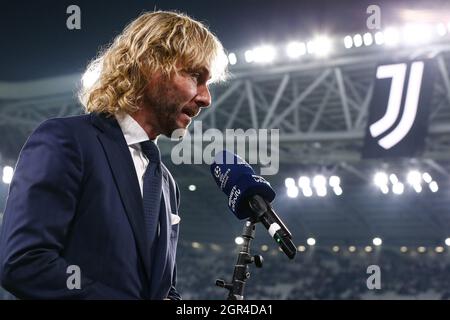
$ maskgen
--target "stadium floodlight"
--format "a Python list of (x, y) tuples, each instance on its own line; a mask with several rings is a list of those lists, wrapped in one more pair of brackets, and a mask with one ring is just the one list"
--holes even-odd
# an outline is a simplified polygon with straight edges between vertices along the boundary
[(382, 243), (382, 239), (378, 237), (375, 237), (372, 242), (375, 246), (380, 246)]
[(201, 244), (198, 242), (192, 242), (192, 244), (191, 244), (194, 249), (200, 249), (201, 248)]
[(428, 172), (424, 172), (422, 175), (422, 179), (427, 183), (428, 183), (432, 182), (432, 178), (430, 174)]
[(334, 175), (329, 178), (329, 185), (332, 187), (336, 187), (340, 186), (340, 178), (337, 176)]
[(443, 253), (444, 252), (444, 248), (442, 246), (438, 246), (435, 248), (435, 252), (438, 253)]
[(418, 252), (421, 253), (425, 253), (426, 252), (426, 248), (423, 246), (419, 246), (417, 249)]
[(445, 244), (448, 246), (450, 246), (450, 238), (446, 238), (445, 240)]
[(359, 34), (357, 34), (353, 36), (353, 42), (355, 47), (359, 47), (362, 46), (363, 42), (363, 39), (361, 35)]
[(422, 178), (420, 172), (416, 170), (412, 170), (408, 172), (407, 177), (407, 181), (410, 185), (414, 186), (415, 185), (420, 185), (421, 183)]
[(196, 190), (196, 186), (192, 184), (193, 185), (189, 185), (188, 189), (190, 190), (188, 191), (195, 191)]
[(373, 44), (373, 38), (371, 33), (365, 33), (363, 36), (363, 41), (365, 46), (369, 46)]
[(434, 193), (438, 191), (439, 189), (438, 185), (436, 181), (431, 181), (433, 182), (430, 182), (429, 186), (430, 190)]
[(306, 45), (304, 42), (300, 42), (295, 41), (288, 43), (288, 45), (286, 47), (286, 52), (288, 57), (292, 59), (296, 59), (305, 54), (306, 54)]
[(325, 197), (327, 194), (327, 188), (325, 186), (321, 186), (316, 188), (316, 192), (317, 196), (321, 197)]
[(306, 176), (301, 176), (300, 178), (299, 176), (298, 182), (298, 186), (303, 189), (304, 188), (310, 188), (310, 178)]
[(308, 238), (307, 240), (307, 244), (310, 246), (314, 246), (316, 244), (316, 240), (315, 239), (311, 237), (312, 238)]
[(356, 251), (356, 247), (354, 246), (349, 246), (348, 251), (353, 253), (354, 252)]
[(387, 194), (389, 191), (389, 189), (387, 185), (383, 185), (379, 187), (381, 188), (380, 189), (383, 194)]
[(432, 37), (432, 29), (429, 25), (425, 24), (408, 24), (403, 27), (402, 34), (403, 42), (407, 45), (417, 45), (426, 43), (430, 41)]
[(302, 192), (305, 197), (310, 197), (314, 194), (313, 193), (312, 189), (308, 186), (309, 187), (302, 188)]
[(374, 181), (375, 185), (376, 185), (381, 188), (382, 186), (386, 186), (388, 182), (388, 177), (386, 173), (382, 172), (377, 172), (374, 176)]
[(349, 35), (348, 35), (344, 37), (344, 45), (346, 49), (350, 49), (353, 45), (353, 40), (351, 36)]
[(314, 41), (310, 40), (312, 41), (308, 41), (306, 47), (307, 45), (307, 52), (308, 54), (312, 54), (315, 53), (315, 45)]
[(291, 187), (288, 187), (287, 189), (287, 193), (288, 197), (292, 198), (296, 198), (298, 195), (299, 191), (297, 187), (295, 186)]
[(313, 186), (316, 188), (318, 188), (326, 186), (326, 178), (322, 175), (315, 175), (313, 179)]
[(404, 191), (404, 187), (403, 183), (399, 182), (395, 184), (394, 184), (392, 188), (393, 193), (399, 195), (403, 193)]
[(373, 251), (371, 250), (373, 250), (371, 246), (366, 246), (364, 250), (365, 250), (365, 252), (369, 253)]
[(240, 237), (236, 237), (235, 239), (235, 243), (238, 245), (242, 245), (244, 243), (244, 239), (243, 238), (239, 236)]
[(334, 193), (338, 196), (342, 195), (343, 191), (341, 187), (339, 186), (335, 186), (337, 187), (333, 187), (333, 189)]
[(332, 251), (336, 253), (340, 251), (340, 250), (339, 246), (336, 246), (336, 245), (332, 247)]
[(299, 247), (298, 245), (298, 250), (299, 252), (303, 252), (306, 251), (306, 247), (302, 245), (300, 245)]
[(447, 34), (447, 30), (445, 24), (441, 23), (438, 23), (436, 27), (436, 31), (439, 36), (445, 36)]
[(272, 62), (275, 58), (276, 54), (276, 50), (273, 46), (269, 45), (263, 45), (253, 49), (253, 56), (254, 62), (259, 63), (268, 63)]
[(331, 39), (326, 36), (319, 36), (313, 40), (314, 44), (314, 52), (317, 56), (321, 57), (325, 57), (326, 56), (331, 52), (332, 48), (332, 43)]
[(11, 183), (14, 171), (14, 169), (13, 168), (9, 166), (5, 166), (3, 169), (3, 178), (2, 176), (3, 183), (8, 184), (10, 184)]
[(376, 32), (374, 36), (375, 42), (377, 45), (381, 45), (384, 44), (384, 33), (381, 31), (377, 31), (379, 32)]
[(228, 56), (228, 60), (230, 64), (231, 65), (235, 65), (237, 62), (237, 57), (235, 53), (230, 53)]
[(402, 253), (406, 253), (408, 250), (409, 249), (405, 246), (402, 246), (400, 249), (400, 250)]
[(389, 177), (390, 182), (394, 185), (395, 184), (399, 182), (399, 180), (397, 176), (395, 175), (397, 174), (392, 173), (394, 174), (390, 174)]
[(397, 28), (393, 27), (388, 27), (384, 32), (384, 41), (386, 45), (390, 46), (394, 46), (398, 44), (400, 40), (400, 34)]
[(285, 179), (285, 184), (286, 188), (294, 187), (296, 186), (295, 184), (295, 180), (292, 178), (290, 177)]
[(422, 190), (422, 186), (419, 184), (414, 184), (412, 185), (416, 193), (420, 193)]
[(263, 245), (262, 244), (261, 249), (263, 252), (267, 252), (269, 248), (268, 245)]
[(244, 56), (245, 56), (245, 60), (247, 63), (251, 63), (254, 62), (254, 54), (253, 50), (246, 50)]

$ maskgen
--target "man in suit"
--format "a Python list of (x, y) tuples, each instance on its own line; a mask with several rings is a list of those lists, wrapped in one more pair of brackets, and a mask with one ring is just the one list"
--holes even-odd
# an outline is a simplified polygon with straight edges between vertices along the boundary
[(219, 41), (204, 25), (182, 14), (159, 11), (144, 14), (129, 24), (108, 49), (88, 66), (88, 72), (96, 72), (98, 76), (93, 85), (84, 87), (79, 96), (88, 114), (73, 117), (50, 119), (41, 124), (28, 139), (20, 154), (8, 196), (0, 239), (0, 269), (1, 285), (17, 297), (28, 299), (182, 299), (176, 289), (176, 265), (175, 260), (178, 237), (179, 190), (171, 174), (162, 163), (156, 142), (159, 135), (182, 137), (192, 118), (212, 102), (208, 87), (209, 83), (223, 78), (226, 71), (225, 54)]

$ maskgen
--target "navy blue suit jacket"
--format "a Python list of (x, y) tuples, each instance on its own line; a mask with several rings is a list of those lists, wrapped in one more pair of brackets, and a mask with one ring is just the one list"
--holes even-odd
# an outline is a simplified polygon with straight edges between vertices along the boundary
[[(47, 120), (38, 127), (28, 139), (21, 152), (10, 188), (4, 215), (0, 241), (0, 274), (2, 286), (20, 299), (181, 299), (175, 288), (176, 276), (175, 258), (179, 224), (171, 225), (170, 214), (178, 214), (179, 202), (179, 190), (167, 168), (163, 166), (163, 191), (162, 209), (168, 214), (160, 223), (160, 236), (155, 257), (152, 262), (150, 246), (145, 237), (142, 196), (132, 158), (121, 130), (115, 118), (93, 113), (87, 115)], [(68, 278), (76, 273), (67, 268), (71, 265), (80, 267), (81, 289), (71, 289), (67, 286)]]

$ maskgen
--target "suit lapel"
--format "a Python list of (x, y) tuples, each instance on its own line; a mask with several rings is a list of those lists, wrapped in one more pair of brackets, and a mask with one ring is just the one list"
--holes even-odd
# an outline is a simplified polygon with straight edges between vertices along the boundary
[(144, 263), (146, 275), (150, 280), (150, 246), (145, 235), (145, 227), (143, 213), (143, 204), (138, 180), (131, 155), (120, 127), (114, 117), (110, 118), (92, 113), (91, 118), (94, 125), (102, 131), (97, 135), (103, 147), (109, 163), (123, 204), (131, 226), (133, 230), (139, 253)]

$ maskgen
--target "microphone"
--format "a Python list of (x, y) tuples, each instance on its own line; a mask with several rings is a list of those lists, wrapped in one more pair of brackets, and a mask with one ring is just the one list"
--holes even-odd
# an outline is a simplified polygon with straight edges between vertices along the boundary
[(296, 251), (296, 247), (291, 240), (292, 236), (290, 232), (272, 208), (270, 204), (274, 199), (276, 195), (269, 182), (262, 177), (255, 174), (254, 170), (247, 162), (237, 155), (224, 150), (216, 154), (214, 161), (210, 167), (211, 172), (214, 179), (219, 187), (228, 197), (228, 207), (237, 218), (241, 219), (245, 219), (249, 218), (257, 222), (261, 222), (275, 240), (285, 254), (291, 259), (295, 258)]

